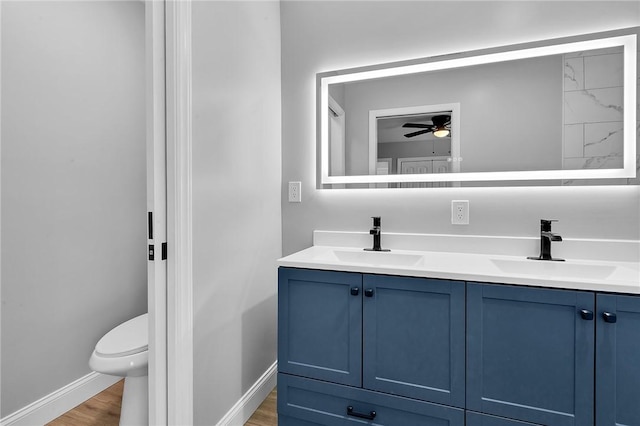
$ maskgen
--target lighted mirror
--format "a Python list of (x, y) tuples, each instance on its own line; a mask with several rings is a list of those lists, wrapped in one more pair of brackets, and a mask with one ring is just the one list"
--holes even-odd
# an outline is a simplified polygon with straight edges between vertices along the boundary
[(510, 181), (532, 181), (566, 185), (581, 182), (607, 182), (626, 183), (635, 179), (637, 171), (636, 150), (637, 28), (606, 33), (388, 64), (318, 74), (319, 188), (363, 187), (464, 186)]

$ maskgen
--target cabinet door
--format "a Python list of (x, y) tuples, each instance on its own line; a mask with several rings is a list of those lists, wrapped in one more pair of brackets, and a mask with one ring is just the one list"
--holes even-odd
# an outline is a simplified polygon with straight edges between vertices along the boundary
[(465, 289), (464, 282), (378, 275), (364, 275), (363, 323), (364, 331), (363, 358), (363, 386), (366, 388), (464, 408), (465, 396)]
[(546, 425), (561, 426), (585, 426), (593, 424), (594, 339), (594, 294), (587, 292), (556, 290), (515, 286), (467, 283), (467, 408), (474, 411)]
[(279, 268), (278, 320), (278, 363), (279, 371), (338, 383), (361, 386), (362, 301), (362, 274), (288, 268)]
[(624, 426), (640, 425), (640, 297), (598, 294), (597, 298), (596, 345), (596, 426)]

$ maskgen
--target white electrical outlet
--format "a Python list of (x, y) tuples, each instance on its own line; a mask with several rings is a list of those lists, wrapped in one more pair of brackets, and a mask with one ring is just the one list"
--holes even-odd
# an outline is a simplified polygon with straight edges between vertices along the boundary
[(294, 202), (300, 203), (301, 201), (301, 182), (297, 181), (299, 182), (289, 182), (288, 187), (288, 201), (293, 203)]
[(469, 200), (452, 200), (451, 205), (451, 223), (461, 225), (469, 225)]

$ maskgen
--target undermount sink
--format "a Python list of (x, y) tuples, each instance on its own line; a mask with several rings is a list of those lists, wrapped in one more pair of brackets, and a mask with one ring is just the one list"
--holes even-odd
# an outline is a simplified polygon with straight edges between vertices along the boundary
[(322, 256), (327, 260), (349, 263), (364, 264), (375, 266), (400, 267), (418, 266), (424, 260), (422, 255), (403, 253), (368, 251), (331, 250)]
[(606, 265), (596, 265), (585, 263), (576, 263), (568, 261), (545, 261), (525, 259), (519, 260), (495, 259), (491, 259), (492, 263), (501, 271), (508, 274), (527, 275), (533, 275), (542, 277), (561, 278), (578, 278), (601, 279), (609, 277), (616, 269), (614, 266)]

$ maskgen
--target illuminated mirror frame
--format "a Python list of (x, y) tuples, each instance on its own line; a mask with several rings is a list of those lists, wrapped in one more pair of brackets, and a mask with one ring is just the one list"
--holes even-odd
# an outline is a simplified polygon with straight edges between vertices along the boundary
[[(318, 97), (319, 137), (320, 141), (319, 188), (328, 188), (336, 184), (364, 184), (418, 182), (513, 181), (626, 178), (636, 178), (636, 119), (637, 51), (636, 28), (610, 32), (476, 51), (438, 57), (323, 73), (317, 74)], [(328, 111), (329, 85), (449, 69), (589, 50), (623, 47), (623, 90), (623, 168), (607, 169), (552, 170), (536, 171), (478, 172), (467, 172), (439, 174), (329, 176), (329, 122)]]

